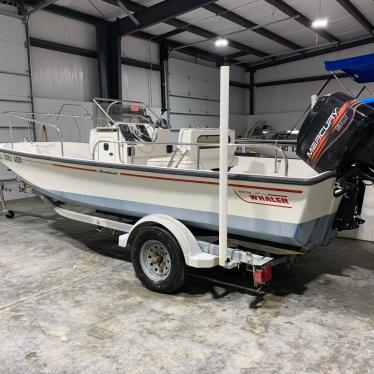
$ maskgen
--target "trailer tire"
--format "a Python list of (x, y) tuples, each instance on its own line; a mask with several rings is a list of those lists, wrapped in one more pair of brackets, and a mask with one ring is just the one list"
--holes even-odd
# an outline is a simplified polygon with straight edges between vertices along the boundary
[(136, 275), (145, 287), (156, 292), (168, 294), (177, 292), (185, 283), (187, 276), (187, 268), (185, 262), (183, 253), (179, 243), (173, 235), (166, 229), (156, 225), (147, 226), (139, 230), (132, 243), (132, 262)]

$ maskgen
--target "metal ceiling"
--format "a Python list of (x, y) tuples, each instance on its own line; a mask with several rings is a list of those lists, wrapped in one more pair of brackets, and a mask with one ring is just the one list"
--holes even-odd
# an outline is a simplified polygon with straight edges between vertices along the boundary
[[(296, 61), (313, 56), (369, 43), (374, 43), (374, 0), (216, 0), (135, 0), (58, 0), (43, 9), (93, 23), (98, 19), (117, 21), (119, 34), (124, 35), (135, 35), (153, 40), (159, 43), (165, 43), (171, 48), (178, 48), (179, 52), (193, 54), (221, 63), (225, 61), (236, 64), (240, 64), (249, 70), (253, 70), (292, 61)], [(314, 30), (311, 25), (312, 20), (320, 16), (329, 18), (327, 30)], [(213, 44), (218, 36), (225, 36), (229, 41), (228, 48), (218, 49)], [(49, 2), (44, 0), (29, 0), (26, 4), (35, 6)], [(134, 16), (129, 17), (128, 11)]]

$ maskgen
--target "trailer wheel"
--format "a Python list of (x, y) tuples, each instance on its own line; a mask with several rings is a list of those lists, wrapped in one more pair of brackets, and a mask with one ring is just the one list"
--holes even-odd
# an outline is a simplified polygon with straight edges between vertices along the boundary
[(179, 290), (185, 282), (187, 275), (187, 270), (183, 253), (179, 244), (175, 237), (167, 230), (162, 227), (156, 226), (149, 226), (140, 230), (133, 242), (132, 249), (132, 261), (135, 272), (137, 276), (145, 287), (153, 291), (170, 294)]

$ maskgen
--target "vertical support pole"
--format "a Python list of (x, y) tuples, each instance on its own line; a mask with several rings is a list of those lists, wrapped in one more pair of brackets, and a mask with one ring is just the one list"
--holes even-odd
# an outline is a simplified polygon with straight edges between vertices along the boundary
[(25, 0), (21, 0), (18, 2), (17, 11), (18, 15), (25, 16), (26, 12), (24, 1)]
[(219, 263), (221, 266), (225, 266), (227, 255), (227, 214), (228, 206), (227, 202), (228, 180), (228, 135), (229, 113), (229, 80), (230, 66), (221, 66), (220, 71), (220, 155), (219, 164), (220, 168), (219, 177)]
[(108, 50), (108, 22), (103, 20), (96, 23), (96, 33), (97, 55), (98, 70), (99, 84), (99, 96), (103, 98), (109, 98), (109, 82), (107, 74), (108, 68), (109, 51)]
[(33, 129), (33, 138), (30, 134), (30, 141), (36, 141), (36, 134), (35, 121), (34, 123), (35, 117), (34, 95), (33, 93), (32, 70), (31, 57), (30, 46), (29, 23), (29, 15), (27, 15), (24, 5), (24, 1), (21, 1), (18, 7), (18, 14), (24, 16), (25, 34), (26, 40), (25, 44), (27, 53), (28, 75), (29, 79), (29, 84), (30, 96), (32, 117), (33, 123), (32, 121)]
[(250, 96), (249, 101), (250, 99), (249, 106), (249, 114), (252, 115), (253, 115), (255, 111), (254, 107), (255, 99), (255, 92), (254, 94), (255, 88), (255, 84), (254, 79), (255, 75), (255, 71), (251, 70), (250, 73), (250, 87), (249, 94)]
[(98, 60), (99, 83), (100, 97), (122, 99), (121, 49), (121, 38), (118, 34), (117, 30), (118, 26), (117, 22), (110, 23), (106, 21), (99, 21), (96, 26), (96, 38), (98, 54), (97, 58)]
[(122, 99), (122, 64), (121, 51), (121, 37), (118, 31), (118, 21), (109, 24), (109, 62), (108, 66), (110, 71), (108, 71), (110, 92), (109, 93), (111, 98)]
[(168, 107), (167, 102), (167, 96), (168, 98), (167, 92), (168, 88), (167, 81), (168, 68), (167, 70), (168, 60), (168, 52), (169, 54), (168, 48), (163, 42), (160, 46), (159, 55), (160, 53), (160, 68), (161, 90), (161, 113), (164, 114)]

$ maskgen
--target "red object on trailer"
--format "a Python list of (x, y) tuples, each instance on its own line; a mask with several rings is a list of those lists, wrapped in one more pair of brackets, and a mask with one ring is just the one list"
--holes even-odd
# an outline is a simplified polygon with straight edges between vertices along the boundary
[(272, 269), (270, 264), (266, 264), (263, 268), (259, 269), (255, 269), (253, 272), (253, 276), (254, 284), (255, 286), (265, 284), (269, 282), (272, 278)]

